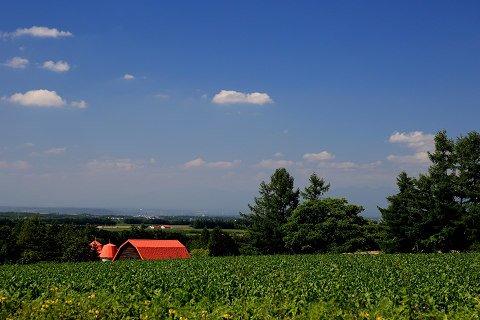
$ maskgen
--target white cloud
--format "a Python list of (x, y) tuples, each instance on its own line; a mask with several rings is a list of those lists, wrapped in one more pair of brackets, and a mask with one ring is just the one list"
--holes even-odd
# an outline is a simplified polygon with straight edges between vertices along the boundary
[(45, 69), (56, 72), (66, 72), (70, 70), (70, 66), (67, 62), (63, 61), (53, 62), (55, 61), (50, 60), (49, 61), (45, 61), (42, 66), (43, 69)]
[(426, 164), (430, 162), (428, 156), (428, 152), (434, 149), (434, 134), (426, 134), (421, 131), (413, 131), (415, 132), (405, 133), (396, 132), (389, 137), (389, 143), (402, 143), (406, 144), (408, 148), (412, 149), (416, 152), (411, 155), (388, 155), (387, 160), (401, 163), (420, 164)]
[(428, 152), (422, 151), (416, 153), (412, 155), (406, 155), (402, 156), (396, 155), (390, 155), (387, 157), (387, 161), (388, 160), (401, 163), (420, 164), (426, 164), (430, 162), (430, 160), (428, 156)]
[(319, 153), (307, 153), (303, 155), (303, 159), (304, 159), (310, 162), (317, 161), (322, 161), (329, 160), (334, 158), (334, 155), (326, 151), (323, 151)]
[(130, 74), (125, 74), (123, 77), (124, 80), (134, 80), (135, 78), (135, 76)]
[(62, 147), (60, 148), (51, 148), (45, 151), (45, 154), (56, 154), (56, 155), (64, 153), (66, 151), (66, 147)]
[(277, 152), (272, 156), (277, 157), (282, 157), (285, 155), (281, 152)]
[(201, 157), (196, 159), (192, 160), (185, 163), (184, 166), (185, 168), (206, 167), (212, 168), (227, 169), (236, 167), (241, 164), (241, 160), (228, 161), (208, 162), (204, 161)]
[(118, 159), (96, 160), (92, 160), (86, 163), (86, 166), (90, 169), (96, 169), (94, 170), (103, 169), (127, 171), (131, 171), (136, 169), (143, 168), (143, 161), (135, 161), (128, 159)]
[(21, 69), (25, 69), (28, 64), (29, 64), (29, 60), (25, 58), (17, 57), (15, 57), (5, 62), (3, 65), (12, 68)]
[(426, 134), (421, 131), (413, 131), (415, 132), (405, 133), (396, 132), (389, 137), (389, 142), (394, 143), (406, 143), (409, 148), (412, 148), (418, 151), (425, 151), (432, 150), (434, 146), (434, 134)]
[(265, 93), (260, 93), (256, 92), (252, 93), (244, 93), (236, 91), (230, 90), (222, 90), (214, 96), (211, 103), (220, 104), (251, 104), (262, 105), (266, 104), (273, 103), (273, 101), (269, 95)]
[(204, 166), (206, 162), (202, 159), (200, 158), (196, 158), (198, 159), (191, 160), (184, 164), (184, 167), (187, 168), (199, 167)]
[(9, 97), (8, 100), (13, 103), (19, 104), (24, 106), (47, 107), (61, 107), (66, 104), (65, 100), (54, 91), (41, 89), (39, 90), (32, 90), (25, 93), (16, 93)]
[(83, 100), (79, 100), (81, 101), (72, 101), (70, 104), (72, 107), (80, 109), (83, 109), (87, 108), (87, 103)]
[(277, 160), (267, 159), (260, 161), (260, 162), (257, 166), (262, 168), (275, 169), (284, 167), (285, 168), (289, 167), (295, 164), (293, 163), (295, 162), (288, 160)]
[(15, 32), (11, 33), (5, 33), (4, 36), (16, 37), (25, 36), (48, 38), (69, 37), (74, 35), (70, 32), (66, 31), (62, 31), (55, 28), (41, 27), (37, 26), (33, 26), (29, 28), (18, 28)]
[(4, 161), (0, 161), (0, 169), (14, 169), (23, 170), (27, 169), (31, 167), (29, 163), (25, 161), (21, 160), (13, 162)]
[(226, 169), (236, 167), (239, 165), (240, 165), (241, 161), (239, 160), (235, 160), (233, 161), (221, 161), (208, 163), (206, 164), (208, 167)]

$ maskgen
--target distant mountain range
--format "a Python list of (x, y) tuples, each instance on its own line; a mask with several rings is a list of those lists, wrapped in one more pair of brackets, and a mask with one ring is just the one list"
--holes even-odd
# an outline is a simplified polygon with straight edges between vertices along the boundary
[(40, 213), (45, 214), (49, 213), (68, 214), (74, 215), (83, 214), (88, 214), (101, 216), (102, 215), (116, 215), (123, 216), (127, 215), (138, 216), (138, 215), (145, 216), (224, 216), (234, 216), (238, 215), (238, 212), (219, 212), (199, 211), (189, 210), (167, 209), (148, 209), (140, 208), (142, 209), (128, 208), (87, 208), (65, 207), (34, 207), (12, 206), (0, 206), (0, 212), (19, 212)]

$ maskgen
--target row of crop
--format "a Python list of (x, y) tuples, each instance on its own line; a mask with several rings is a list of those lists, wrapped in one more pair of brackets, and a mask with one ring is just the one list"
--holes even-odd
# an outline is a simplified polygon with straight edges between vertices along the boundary
[(310, 255), (214, 258), (147, 262), (139, 261), (112, 263), (41, 264), (22, 266), (0, 266), (0, 288), (1, 318), (14, 317), (23, 318), (50, 316), (63, 314), (63, 318), (122, 318), (126, 316), (162, 318), (218, 318), (227, 315), (236, 318), (286, 318), (318, 316), (348, 318), (410, 318), (422, 315), (440, 319), (447, 313), (450, 317), (480, 315), (480, 255), (470, 254), (450, 254), (446, 255), (391, 255), (369, 256), (345, 255)]

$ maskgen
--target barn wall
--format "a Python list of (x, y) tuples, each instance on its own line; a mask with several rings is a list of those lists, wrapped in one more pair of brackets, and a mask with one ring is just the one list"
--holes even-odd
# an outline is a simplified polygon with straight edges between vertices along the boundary
[(120, 254), (119, 252), (118, 256), (116, 260), (126, 260), (141, 259), (141, 258), (138, 252), (134, 246), (129, 243), (122, 247)]

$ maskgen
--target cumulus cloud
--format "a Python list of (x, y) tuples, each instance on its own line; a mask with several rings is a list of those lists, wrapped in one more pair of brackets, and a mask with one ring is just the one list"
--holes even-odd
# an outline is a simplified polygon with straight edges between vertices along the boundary
[(72, 107), (80, 109), (83, 109), (87, 108), (87, 103), (83, 100), (79, 100), (81, 101), (72, 101), (70, 104)]
[(58, 148), (51, 148), (45, 151), (45, 154), (54, 154), (56, 155), (64, 153), (66, 151), (66, 147), (60, 147)]
[(92, 160), (86, 163), (87, 168), (96, 170), (101, 169), (113, 170), (130, 171), (141, 168), (143, 168), (143, 161), (135, 161), (128, 159), (116, 159), (96, 160)]
[(258, 167), (271, 169), (284, 168), (290, 167), (295, 164), (294, 163), (294, 162), (290, 160), (277, 160), (267, 159), (260, 161), (261, 162), (257, 164)]
[(24, 170), (30, 168), (30, 164), (28, 162), (21, 160), (13, 162), (4, 161), (0, 161), (0, 169), (13, 169)]
[(318, 161), (322, 161), (329, 160), (334, 158), (334, 155), (326, 151), (323, 151), (319, 153), (307, 153), (303, 155), (303, 159), (304, 159), (310, 162)]
[(426, 134), (421, 131), (413, 131), (415, 132), (405, 133), (396, 132), (389, 137), (389, 142), (394, 143), (406, 143), (409, 148), (412, 148), (418, 151), (428, 151), (433, 149), (434, 145), (434, 134)]
[(29, 60), (25, 58), (19, 57), (15, 57), (11, 59), (6, 61), (3, 65), (7, 67), (18, 69), (25, 69), (28, 64), (29, 64)]
[(42, 68), (48, 70), (56, 72), (66, 72), (70, 70), (70, 65), (66, 62), (61, 60), (56, 62), (49, 60), (50, 61), (45, 61), (42, 66)]
[(65, 100), (54, 91), (45, 90), (46, 89), (32, 90), (25, 93), (16, 93), (6, 99), (11, 102), (25, 106), (42, 107), (56, 107), (58, 108), (63, 106), (66, 104)]
[(204, 161), (201, 157), (196, 159), (192, 160), (185, 163), (184, 166), (185, 168), (206, 167), (212, 168), (227, 169), (236, 167), (241, 164), (241, 160), (228, 161), (208, 162)]
[(28, 36), (44, 38), (70, 37), (74, 35), (71, 32), (58, 30), (59, 29), (37, 26), (33, 26), (29, 28), (20, 28), (13, 32), (3, 34), (3, 37), (13, 37)]
[(389, 143), (402, 143), (407, 145), (407, 147), (414, 150), (414, 154), (408, 155), (388, 155), (387, 160), (401, 163), (420, 164), (425, 164), (429, 163), (428, 151), (433, 150), (434, 148), (434, 134), (428, 134), (424, 133), (421, 131), (413, 131), (415, 132), (405, 133), (396, 132), (389, 137)]
[(277, 157), (282, 157), (285, 155), (281, 152), (277, 152), (272, 156)]
[(212, 103), (217, 104), (251, 104), (262, 105), (266, 104), (273, 103), (273, 101), (269, 95), (265, 93), (260, 93), (256, 92), (252, 93), (244, 93), (236, 91), (230, 90), (222, 90), (212, 98)]
[(134, 80), (135, 78), (135, 76), (130, 74), (125, 74), (123, 77), (124, 80)]

